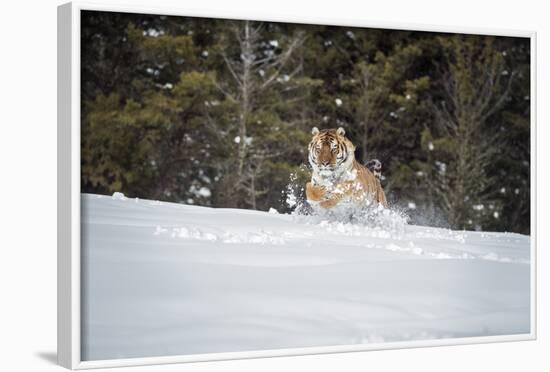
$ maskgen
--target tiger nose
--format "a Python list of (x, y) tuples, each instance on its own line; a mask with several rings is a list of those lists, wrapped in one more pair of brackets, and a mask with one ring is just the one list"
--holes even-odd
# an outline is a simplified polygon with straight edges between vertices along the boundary
[(320, 163), (324, 166), (329, 166), (330, 164), (330, 162), (328, 161), (323, 161)]

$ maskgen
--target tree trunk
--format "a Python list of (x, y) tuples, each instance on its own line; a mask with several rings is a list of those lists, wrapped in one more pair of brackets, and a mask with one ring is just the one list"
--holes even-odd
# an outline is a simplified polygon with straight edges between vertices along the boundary
[(255, 174), (253, 173), (251, 177), (250, 185), (251, 193), (251, 207), (254, 211), (255, 210), (257, 209), (256, 201), (256, 197), (255, 178)]
[(237, 165), (236, 189), (240, 188), (243, 182), (244, 174), (245, 161), (247, 154), (247, 145), (246, 141), (247, 131), (247, 123), (250, 112), (250, 97), (252, 86), (251, 76), (252, 62), (252, 44), (250, 38), (250, 25), (248, 21), (245, 21), (244, 28), (244, 37), (241, 43), (241, 49), (243, 61), (243, 68), (241, 84), (241, 94), (240, 105), (239, 126), (238, 131), (240, 139), (238, 144)]
[(369, 75), (366, 67), (363, 72), (363, 106), (362, 110), (363, 122), (363, 128), (362, 149), (363, 153), (362, 156), (363, 160), (363, 164), (366, 164), (369, 159), (367, 151), (368, 151), (368, 141), (369, 119), (369, 97), (368, 93), (369, 85)]
[(368, 147), (367, 149), (368, 135), (368, 126), (366, 122), (366, 120), (363, 126), (364, 129), (362, 141), (362, 152), (363, 164), (365, 164), (369, 161), (367, 153)]

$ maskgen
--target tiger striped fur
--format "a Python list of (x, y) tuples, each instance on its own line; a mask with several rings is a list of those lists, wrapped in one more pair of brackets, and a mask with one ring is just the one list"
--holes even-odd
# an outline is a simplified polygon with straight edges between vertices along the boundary
[(354, 153), (355, 147), (349, 139), (345, 137), (345, 130), (341, 128), (320, 130), (316, 126), (312, 130), (313, 138), (309, 145), (309, 152), (308, 159), (312, 169), (312, 180), (306, 184), (306, 196), (309, 204), (317, 204), (326, 209), (335, 207), (340, 201), (347, 200), (359, 205), (366, 205), (375, 202), (387, 207), (386, 197), (379, 180), (369, 169), (356, 161)]

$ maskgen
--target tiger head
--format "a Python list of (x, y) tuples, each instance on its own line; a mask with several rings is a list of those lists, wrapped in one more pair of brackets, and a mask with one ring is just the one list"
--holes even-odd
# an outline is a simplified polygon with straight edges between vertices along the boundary
[(314, 173), (323, 178), (332, 178), (336, 176), (340, 173), (350, 168), (354, 160), (354, 153), (355, 147), (349, 139), (345, 137), (345, 130), (341, 127), (337, 129), (329, 129), (319, 130), (316, 126), (312, 130), (313, 138), (309, 145), (309, 162), (313, 169)]

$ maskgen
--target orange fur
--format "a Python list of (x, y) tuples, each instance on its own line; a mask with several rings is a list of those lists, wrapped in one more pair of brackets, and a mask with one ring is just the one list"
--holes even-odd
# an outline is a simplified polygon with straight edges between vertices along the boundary
[[(309, 181), (306, 185), (306, 196), (308, 201), (318, 202), (321, 207), (326, 208), (332, 208), (338, 204), (344, 198), (349, 199), (358, 204), (373, 202), (373, 201), (387, 207), (387, 202), (386, 197), (379, 180), (370, 170), (358, 162), (353, 158), (351, 169), (347, 171), (355, 175), (354, 179), (341, 181), (329, 188)], [(324, 161), (325, 163), (336, 164), (337, 151), (331, 151), (327, 140), (336, 140), (338, 144), (344, 144), (349, 154), (347, 155), (353, 157), (355, 146), (343, 135), (343, 131), (331, 129), (320, 132), (314, 129), (314, 135), (310, 149), (311, 152), (317, 146), (318, 161)]]

